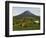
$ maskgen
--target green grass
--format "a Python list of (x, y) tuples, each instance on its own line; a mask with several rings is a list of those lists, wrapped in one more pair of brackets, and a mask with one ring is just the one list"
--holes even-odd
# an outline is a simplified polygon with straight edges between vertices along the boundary
[[(40, 17), (30, 17), (20, 18), (16, 18), (14, 15), (13, 17), (13, 31), (25, 30), (40, 30), (40, 22)], [(38, 20), (39, 22), (39, 23), (35, 23), (34, 21), (35, 21)], [(22, 26), (23, 23), (24, 26)]]

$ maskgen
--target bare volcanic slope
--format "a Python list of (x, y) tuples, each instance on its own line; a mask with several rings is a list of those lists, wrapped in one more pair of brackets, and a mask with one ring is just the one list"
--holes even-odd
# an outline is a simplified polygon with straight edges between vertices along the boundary
[(26, 17), (37, 16), (31, 13), (31, 12), (27, 10), (28, 11), (25, 11), (21, 14), (15, 17)]

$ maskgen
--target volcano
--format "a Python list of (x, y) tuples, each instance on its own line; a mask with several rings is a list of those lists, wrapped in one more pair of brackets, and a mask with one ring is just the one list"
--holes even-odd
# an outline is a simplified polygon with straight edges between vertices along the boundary
[(27, 10), (28, 11), (25, 11), (21, 14), (15, 17), (32, 17), (37, 16), (31, 13), (31, 12)]
[[(37, 16), (33, 14), (29, 11), (27, 11), (29, 10), (25, 11), (21, 14), (17, 16), (13, 16), (13, 28), (14, 32), (16, 30), (38, 30), (36, 29), (40, 30), (40, 16)], [(37, 22), (37, 23), (36, 24), (36, 22)]]

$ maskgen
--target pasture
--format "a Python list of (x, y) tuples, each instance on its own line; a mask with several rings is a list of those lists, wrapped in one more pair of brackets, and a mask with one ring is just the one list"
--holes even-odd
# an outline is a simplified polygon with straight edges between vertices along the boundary
[(17, 31), (24, 30), (40, 30), (40, 17), (29, 17), (17, 18), (14, 16), (13, 17), (13, 31)]

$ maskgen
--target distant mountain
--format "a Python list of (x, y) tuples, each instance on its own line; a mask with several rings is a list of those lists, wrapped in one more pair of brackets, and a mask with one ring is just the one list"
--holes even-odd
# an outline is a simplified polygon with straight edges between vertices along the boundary
[(21, 14), (15, 17), (32, 17), (37, 16), (31, 13), (31, 12), (27, 10), (28, 11), (25, 11)]

